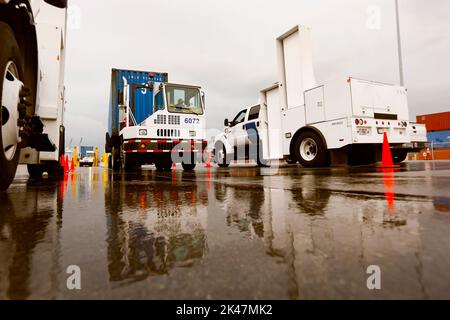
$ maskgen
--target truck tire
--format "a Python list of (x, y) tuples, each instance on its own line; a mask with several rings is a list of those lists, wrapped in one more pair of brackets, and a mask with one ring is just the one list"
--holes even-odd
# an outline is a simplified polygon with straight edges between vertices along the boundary
[(299, 161), (302, 166), (307, 167), (317, 167), (324, 166), (328, 165), (328, 152), (322, 139), (316, 132), (312, 131), (305, 131), (299, 135), (295, 143), (294, 150), (294, 154), (295, 158)]
[(124, 163), (123, 167), (125, 170), (126, 171), (132, 171), (137, 169), (139, 165), (138, 164), (137, 160), (133, 156), (129, 154), (125, 154), (124, 157)]
[(29, 174), (31, 178), (36, 179), (37, 179), (41, 178), (43, 173), (46, 172), (49, 176), (50, 177), (55, 178), (59, 178), (63, 176), (64, 174), (64, 170), (61, 166), (59, 161), (49, 161), (44, 164), (27, 164), (27, 169)]
[(406, 160), (408, 153), (406, 150), (396, 149), (398, 150), (393, 149), (395, 150), (392, 150), (392, 154), (393, 162), (396, 164), (398, 164)]
[(172, 161), (170, 160), (160, 160), (155, 162), (156, 169), (159, 171), (170, 171), (172, 167)]
[(230, 164), (229, 157), (227, 156), (226, 149), (223, 143), (221, 142), (217, 142), (215, 146), (215, 161), (218, 165), (219, 167), (223, 168), (227, 168)]
[(27, 167), (28, 172), (30, 176), (30, 178), (34, 179), (38, 179), (42, 177), (42, 175), (45, 171), (45, 167), (44, 169), (43, 165), (37, 164), (28, 164)]
[(182, 163), (183, 170), (187, 171), (191, 171), (195, 169), (196, 165), (195, 163), (188, 164), (183, 162)]
[(286, 163), (292, 165), (290, 164), (295, 164), (299, 161), (297, 160), (292, 159), (289, 157), (285, 159)]
[(9, 105), (6, 93), (10, 96), (17, 96), (19, 102), (20, 89), (17, 85), (17, 81), (21, 81), (23, 76), (23, 61), (20, 50), (12, 30), (7, 24), (0, 22), (0, 110), (0, 122), (2, 126), (0, 133), (0, 191), (7, 189), (14, 178), (17, 169), (20, 153), (20, 147), (18, 141), (14, 137), (15, 134), (19, 135), (19, 127), (17, 123), (19, 117), (18, 102), (13, 105)]
[(116, 171), (120, 170), (121, 166), (120, 151), (116, 146), (113, 146), (111, 150), (111, 168), (115, 171)]

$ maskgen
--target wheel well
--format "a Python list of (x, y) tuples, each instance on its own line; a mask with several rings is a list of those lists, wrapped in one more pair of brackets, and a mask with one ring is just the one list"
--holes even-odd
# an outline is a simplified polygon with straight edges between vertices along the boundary
[(300, 128), (297, 132), (296, 132), (291, 140), (290, 145), (290, 154), (293, 155), (294, 153), (295, 144), (297, 139), (302, 133), (307, 132), (314, 132), (318, 134), (321, 138), (323, 142), (326, 149), (327, 149), (327, 144), (325, 139), (323, 135), (317, 128), (309, 126), (308, 126)]
[(19, 0), (13, 0), (6, 4), (0, 4), (0, 21), (7, 23), (12, 29), (20, 49), (23, 60), (22, 70), (24, 71), (23, 77), (25, 86), (29, 88), (31, 93), (31, 106), (27, 106), (27, 114), (33, 115), (35, 110), (38, 72), (38, 55), (36, 31), (34, 24), (33, 16), (29, 1)]

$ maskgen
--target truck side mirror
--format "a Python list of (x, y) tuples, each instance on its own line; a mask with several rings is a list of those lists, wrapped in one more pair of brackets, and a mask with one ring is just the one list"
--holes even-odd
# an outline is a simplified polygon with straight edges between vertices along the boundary
[(224, 126), (228, 127), (229, 125), (230, 127), (230, 124), (228, 119), (225, 119), (224, 122)]

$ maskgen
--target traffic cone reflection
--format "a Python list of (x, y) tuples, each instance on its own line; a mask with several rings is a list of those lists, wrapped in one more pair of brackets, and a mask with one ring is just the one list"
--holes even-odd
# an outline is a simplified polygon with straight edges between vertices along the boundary
[(210, 152), (208, 149), (206, 152), (206, 168), (210, 168), (211, 166), (210, 160), (211, 162)]
[(64, 173), (68, 173), (69, 172), (68, 157), (69, 156), (65, 155), (64, 160)]
[(388, 133), (384, 132), (383, 140), (382, 153), (382, 160), (381, 165), (377, 166), (377, 168), (396, 168), (400, 166), (398, 165), (394, 165), (389, 143), (388, 139), (387, 134)]
[(395, 182), (394, 181), (394, 169), (392, 168), (388, 168), (382, 170), (385, 193), (385, 196), (388, 206), (390, 212), (393, 213), (395, 212), (395, 206), (394, 197), (395, 199), (394, 186)]

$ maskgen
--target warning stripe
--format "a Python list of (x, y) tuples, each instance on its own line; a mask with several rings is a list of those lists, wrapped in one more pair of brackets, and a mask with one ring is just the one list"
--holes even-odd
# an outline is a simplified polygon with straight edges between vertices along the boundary
[(203, 142), (207, 142), (207, 140), (126, 140), (124, 141), (125, 145), (127, 143), (178, 143), (182, 142), (189, 143), (193, 142), (196, 143)]
[(189, 152), (202, 152), (199, 150), (185, 150), (187, 151), (179, 150), (125, 150), (124, 153), (170, 153)]

